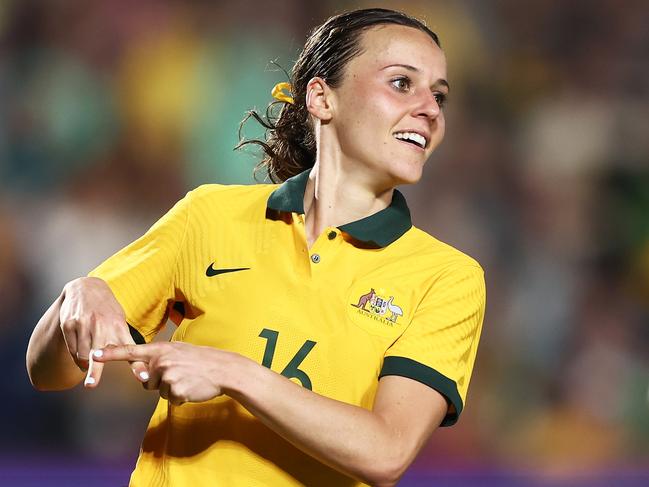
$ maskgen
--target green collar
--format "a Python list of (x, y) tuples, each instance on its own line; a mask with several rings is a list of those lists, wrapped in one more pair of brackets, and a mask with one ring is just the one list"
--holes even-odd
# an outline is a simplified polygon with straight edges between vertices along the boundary
[[(398, 190), (394, 190), (392, 202), (388, 207), (374, 214), (357, 221), (340, 226), (339, 229), (347, 233), (356, 239), (365, 242), (371, 242), (381, 247), (385, 247), (395, 241), (410, 229), (412, 225), (410, 213), (405, 198)], [(303, 200), (310, 169), (303, 172), (287, 180), (269, 195), (267, 206), (274, 210), (286, 212), (304, 213)]]

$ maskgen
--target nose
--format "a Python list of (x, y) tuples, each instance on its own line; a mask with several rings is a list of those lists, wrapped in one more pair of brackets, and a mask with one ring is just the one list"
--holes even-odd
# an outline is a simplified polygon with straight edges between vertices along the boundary
[(437, 118), (441, 112), (441, 108), (436, 98), (435, 94), (427, 90), (419, 94), (417, 106), (416, 105), (414, 115), (417, 117), (424, 117), (433, 120)]

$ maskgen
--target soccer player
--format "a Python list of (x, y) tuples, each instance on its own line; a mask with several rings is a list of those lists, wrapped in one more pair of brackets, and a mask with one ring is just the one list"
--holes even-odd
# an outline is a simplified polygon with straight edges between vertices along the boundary
[[(419, 181), (426, 161), (445, 135), (443, 104), (449, 91), (445, 58), (436, 35), (420, 21), (394, 11), (369, 8), (332, 17), (311, 34), (293, 70), (290, 83), (272, 90), (282, 106), (278, 120), (252, 115), (269, 129), (269, 138), (261, 143), (269, 175), (282, 183), (247, 186), (204, 185), (189, 193), (144, 235), (95, 269), (89, 276), (70, 282), (35, 327), (26, 356), (32, 383), (41, 390), (70, 388), (84, 379), (86, 388), (98, 387), (106, 361), (129, 361), (135, 377), (161, 397), (148, 427), (131, 481), (132, 486), (310, 486), (395, 485), (436, 427), (455, 424), (463, 408), (481, 330), (485, 300), (483, 272), (476, 261), (413, 226), (405, 199), (394, 187)], [(178, 325), (171, 343), (149, 343), (169, 318)]]

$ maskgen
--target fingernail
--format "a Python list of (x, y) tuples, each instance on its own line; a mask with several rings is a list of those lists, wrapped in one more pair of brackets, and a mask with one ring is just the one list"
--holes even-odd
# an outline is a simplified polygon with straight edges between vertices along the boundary
[(99, 358), (103, 356), (103, 350), (96, 350), (92, 352), (92, 355), (97, 358)]
[(84, 384), (85, 385), (90, 385), (95, 384), (96, 381), (94, 377), (89, 376), (85, 379)]
[(139, 373), (139, 377), (144, 381), (148, 381), (149, 380), (149, 376), (148, 372), (144, 371), (143, 371)]

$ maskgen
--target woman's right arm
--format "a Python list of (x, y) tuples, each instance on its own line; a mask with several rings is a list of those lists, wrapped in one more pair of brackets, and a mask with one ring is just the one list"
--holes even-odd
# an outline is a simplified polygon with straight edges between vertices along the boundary
[[(108, 286), (103, 280), (92, 277), (82, 277), (66, 284), (61, 294), (44, 314), (36, 326), (29, 341), (26, 358), (27, 369), (32, 385), (39, 390), (61, 390), (73, 387), (83, 380), (89, 365), (90, 351), (110, 345), (133, 344), (123, 310)], [(100, 381), (103, 364), (94, 363), (91, 372), (86, 379), (85, 387), (96, 387)], [(141, 373), (146, 372), (146, 366), (139, 361), (130, 365), (138, 380), (143, 380)]]

